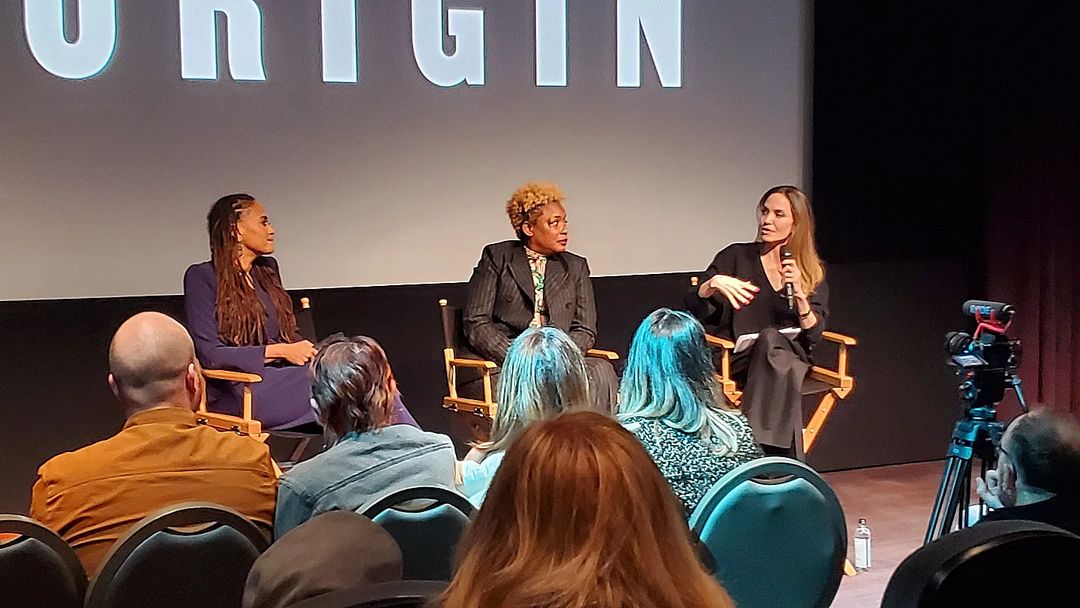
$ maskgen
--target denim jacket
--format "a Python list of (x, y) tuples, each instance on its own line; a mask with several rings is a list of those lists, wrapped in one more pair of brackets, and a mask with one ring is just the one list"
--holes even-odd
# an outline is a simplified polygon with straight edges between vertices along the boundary
[(401, 424), (359, 434), (350, 434), (325, 452), (297, 465), (280, 479), (274, 525), (274, 534), (277, 538), (316, 515), (333, 510), (362, 511), (376, 500), (391, 492), (408, 487), (428, 485), (455, 489), (455, 454), (451, 439), (444, 435), (427, 432)]

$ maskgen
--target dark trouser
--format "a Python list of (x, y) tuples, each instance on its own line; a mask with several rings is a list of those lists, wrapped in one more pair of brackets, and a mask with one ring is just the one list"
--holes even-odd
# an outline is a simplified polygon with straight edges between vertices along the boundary
[(759, 334), (758, 339), (750, 349), (734, 356), (731, 364), (732, 376), (742, 388), (743, 394), (740, 408), (751, 424), (756, 440), (765, 447), (788, 449), (793, 447), (796, 433), (801, 433), (802, 423), (802, 384), (811, 366), (803, 347), (782, 335), (774, 328), (765, 328)]
[[(609, 361), (595, 357), (585, 357), (585, 364), (589, 382), (589, 389), (592, 408), (605, 412), (612, 412), (617, 402), (619, 380), (614, 368)], [(458, 393), (460, 397), (483, 400), (483, 383), (479, 377), (458, 383)], [(496, 389), (501, 369), (496, 369), (491, 372), (492, 398), (497, 401)], [(464, 377), (465, 373), (460, 374)]]

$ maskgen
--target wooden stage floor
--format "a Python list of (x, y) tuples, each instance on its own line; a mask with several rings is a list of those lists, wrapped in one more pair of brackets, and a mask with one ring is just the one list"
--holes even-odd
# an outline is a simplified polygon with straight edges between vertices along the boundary
[(852, 537), (859, 518), (866, 518), (872, 533), (872, 569), (867, 572), (844, 577), (831, 608), (875, 608), (879, 605), (890, 576), (899, 563), (922, 544), (930, 512), (944, 466), (944, 461), (931, 462), (862, 469), (823, 474), (838, 495), (844, 510), (848, 527), (849, 559), (854, 561)]

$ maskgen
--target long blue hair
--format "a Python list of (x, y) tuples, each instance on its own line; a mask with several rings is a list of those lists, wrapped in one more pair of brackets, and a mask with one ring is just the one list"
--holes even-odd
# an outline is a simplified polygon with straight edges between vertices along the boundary
[(715, 370), (702, 326), (694, 317), (684, 312), (661, 308), (648, 315), (636, 330), (629, 352), (627, 364), (621, 381), (619, 418), (639, 417), (655, 419), (666, 426), (686, 433), (714, 439), (732, 451), (737, 447), (737, 435), (731, 424), (733, 413), (722, 406), (722, 393), (715, 377)]

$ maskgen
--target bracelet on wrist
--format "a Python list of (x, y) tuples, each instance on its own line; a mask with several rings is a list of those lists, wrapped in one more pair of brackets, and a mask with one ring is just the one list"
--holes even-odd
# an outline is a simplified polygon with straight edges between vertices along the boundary
[(804, 320), (808, 318), (812, 313), (813, 315), (813, 309), (809, 310), (805, 313), (801, 313), (799, 314), (799, 318), (800, 320)]

